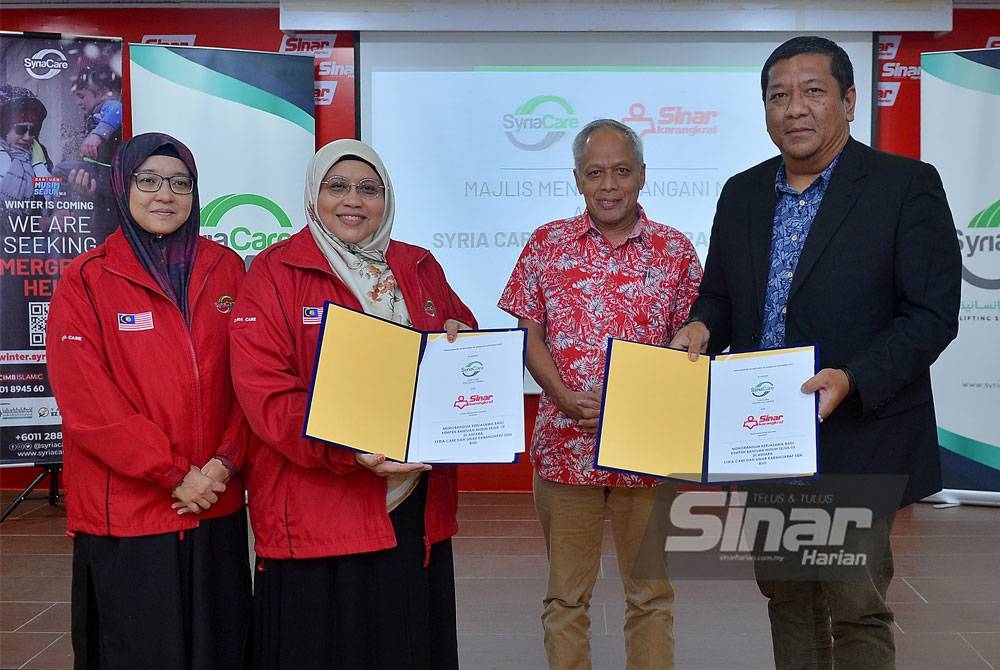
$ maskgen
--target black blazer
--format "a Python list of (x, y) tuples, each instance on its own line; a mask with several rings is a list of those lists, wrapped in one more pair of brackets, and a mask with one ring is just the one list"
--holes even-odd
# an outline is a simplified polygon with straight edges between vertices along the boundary
[[(941, 489), (940, 466), (929, 367), (957, 333), (962, 267), (956, 232), (939, 174), (927, 163), (879, 152), (849, 138), (809, 233), (792, 282), (786, 313), (786, 345), (818, 344), (820, 368), (847, 366), (856, 378), (857, 390), (820, 427), (820, 473), (886, 473), (910, 475), (901, 506)], [(773, 183), (781, 158), (777, 156), (729, 179), (719, 197), (700, 294), (690, 317), (704, 322), (711, 332), (710, 352), (755, 349), (760, 340), (776, 195)]]

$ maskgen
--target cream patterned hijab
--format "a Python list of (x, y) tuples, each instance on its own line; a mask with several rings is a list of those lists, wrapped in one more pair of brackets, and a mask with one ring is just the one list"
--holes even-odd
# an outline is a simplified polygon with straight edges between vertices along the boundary
[[(340, 139), (327, 144), (316, 153), (307, 170), (304, 199), (308, 225), (315, 240), (334, 273), (338, 275), (360, 302), (364, 312), (407, 326), (412, 324), (400, 291), (386, 260), (386, 255), (394, 217), (394, 193), (389, 176), (378, 154), (364, 143), (351, 139)], [(324, 178), (331, 167), (345, 158), (363, 160), (374, 168), (384, 186), (385, 206), (382, 221), (372, 237), (357, 244), (346, 243), (335, 236), (325, 227), (319, 217), (317, 202)], [(387, 477), (386, 506), (390, 512), (412, 493), (420, 479), (420, 473), (408, 474), (394, 474)]]
[[(378, 154), (368, 145), (353, 139), (340, 139), (327, 144), (316, 153), (307, 169), (304, 199), (308, 225), (315, 241), (332, 269), (348, 287), (360, 302), (364, 312), (408, 326), (412, 324), (401, 294), (386, 260), (386, 255), (394, 218), (394, 193), (389, 176)], [(382, 221), (373, 236), (356, 244), (346, 243), (331, 233), (320, 220), (317, 203), (323, 179), (332, 166), (344, 159), (359, 159), (374, 167), (384, 187), (385, 206)]]

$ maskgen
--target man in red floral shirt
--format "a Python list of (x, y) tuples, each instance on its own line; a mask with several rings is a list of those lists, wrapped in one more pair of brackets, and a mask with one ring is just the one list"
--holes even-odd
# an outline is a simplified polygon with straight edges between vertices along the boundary
[(573, 142), (576, 183), (586, 202), (586, 212), (577, 217), (549, 222), (536, 230), (523, 250), (498, 304), (517, 318), (528, 334), (527, 367), (543, 389), (531, 447), (535, 506), (543, 527), (549, 561), (549, 576), (542, 617), (545, 645), (550, 668), (590, 669), (589, 603), (599, 569), (605, 515), (611, 519), (620, 573), (626, 596), (625, 640), (628, 668), (673, 668), (672, 591), (663, 563), (661, 577), (634, 579), (632, 569), (657, 496), (666, 485), (658, 479), (594, 468), (595, 442), (608, 336), (665, 346), (684, 322), (697, 293), (702, 270), (691, 242), (678, 230), (649, 220), (637, 200), (646, 180), (640, 140), (631, 129), (615, 120), (600, 119), (585, 126)]

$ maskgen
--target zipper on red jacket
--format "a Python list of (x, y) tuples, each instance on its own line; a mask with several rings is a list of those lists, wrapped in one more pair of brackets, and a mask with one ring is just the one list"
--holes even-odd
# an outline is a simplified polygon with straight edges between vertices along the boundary
[[(154, 292), (166, 299), (178, 313), (185, 322), (185, 330), (187, 334), (187, 342), (193, 366), (196, 395), (196, 408), (202, 409), (200, 371), (194, 345), (193, 334), (191, 330), (191, 324), (186, 321), (178, 305), (165, 294), (161, 288), (157, 287)], [(193, 299), (189, 304), (189, 314), (193, 314), (196, 305), (214, 269), (218, 265), (220, 256), (206, 270), (204, 277), (200, 285), (193, 294), (189, 290), (189, 294)], [(199, 417), (196, 422), (196, 449), (198, 453), (202, 452), (204, 439), (203, 424)], [(108, 271), (135, 283), (135, 278), (112, 269)]]
[(110, 487), (112, 474), (110, 469), (108, 467), (106, 477), (105, 509), (106, 517), (106, 522), (109, 536), (111, 534), (110, 503), (111, 505), (110, 496)]
[[(199, 411), (203, 409), (202, 396), (202, 388), (200, 374), (200, 369), (194, 345), (194, 339), (191, 324), (187, 322), (188, 344), (193, 366), (196, 400), (195, 406)], [(196, 306), (207, 284), (212, 272), (219, 262), (217, 257), (217, 261), (207, 268), (200, 286), (192, 294), (189, 290), (192, 299), (189, 305), (189, 314), (193, 314)], [(204, 446), (204, 425), (199, 414), (196, 418), (197, 422), (196, 443), (197, 453), (202, 453)]]

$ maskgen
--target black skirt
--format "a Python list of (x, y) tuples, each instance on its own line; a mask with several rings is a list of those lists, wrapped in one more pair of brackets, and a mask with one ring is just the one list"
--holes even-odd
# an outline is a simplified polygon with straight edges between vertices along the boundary
[(253, 653), (255, 670), (304, 670), (333, 668), (351, 670), (449, 670), (458, 668), (454, 571), (450, 539), (431, 546), (429, 562), (425, 568), (424, 515), (427, 486), (424, 476), (415, 491), (389, 515), (398, 541), (395, 548), (378, 552), (305, 560), (259, 560), (255, 578), (253, 613)]
[(199, 528), (176, 533), (137, 537), (104, 537), (78, 533), (74, 540), (72, 599), (72, 638), (76, 670), (241, 670), (247, 667), (251, 592), (246, 511), (242, 510), (229, 516), (201, 521)]

